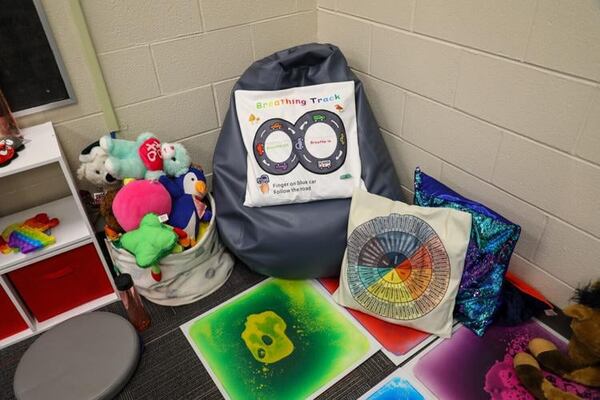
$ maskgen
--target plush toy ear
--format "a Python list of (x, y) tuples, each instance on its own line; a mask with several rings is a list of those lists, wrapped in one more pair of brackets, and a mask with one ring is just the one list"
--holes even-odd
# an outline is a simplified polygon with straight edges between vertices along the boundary
[(89, 156), (89, 161), (92, 162), (99, 158), (104, 156), (108, 157), (108, 155), (104, 149), (103, 149), (99, 146), (95, 146), (90, 150), (88, 154)]
[(93, 148), (96, 147), (100, 146), (100, 142), (99, 141), (95, 141), (84, 148), (80, 153), (81, 155), (85, 155), (90, 153)]
[(579, 321), (586, 320), (592, 318), (593, 310), (583, 305), (579, 304), (572, 304), (563, 309), (564, 314), (570, 317)]

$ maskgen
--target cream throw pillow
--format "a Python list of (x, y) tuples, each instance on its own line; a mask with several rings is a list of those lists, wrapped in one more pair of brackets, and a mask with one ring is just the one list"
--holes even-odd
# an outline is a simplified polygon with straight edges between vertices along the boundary
[(338, 304), (363, 312), (392, 323), (407, 326), (446, 338), (451, 336), (454, 304), (462, 274), (471, 226), (471, 214), (448, 208), (431, 208), (408, 205), (356, 189), (353, 194), (348, 225), (348, 242), (342, 265), (339, 288), (333, 295)]

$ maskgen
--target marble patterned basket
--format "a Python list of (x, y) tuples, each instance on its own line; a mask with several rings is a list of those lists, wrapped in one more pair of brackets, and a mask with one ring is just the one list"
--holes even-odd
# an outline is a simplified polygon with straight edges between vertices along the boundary
[(213, 212), (213, 217), (203, 238), (193, 247), (181, 253), (168, 255), (161, 260), (159, 264), (162, 274), (162, 279), (158, 282), (151, 277), (150, 269), (143, 269), (138, 267), (133, 256), (125, 250), (117, 248), (111, 243), (107, 243), (110, 255), (115, 266), (120, 272), (130, 274), (139, 293), (150, 301), (160, 305), (173, 306), (188, 304), (207, 296), (215, 291), (225, 283), (230, 275), (233, 267), (234, 261), (221, 242), (216, 228), (215, 219), (216, 209), (213, 197), (209, 194), (210, 201)]

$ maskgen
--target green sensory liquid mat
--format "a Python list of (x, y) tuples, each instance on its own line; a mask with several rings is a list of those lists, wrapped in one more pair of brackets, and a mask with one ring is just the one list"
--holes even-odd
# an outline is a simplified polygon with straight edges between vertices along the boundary
[(293, 281), (269, 279), (181, 327), (203, 362), (225, 395), (233, 399), (305, 399), (331, 384), (343, 373), (362, 362), (375, 351), (372, 341), (334, 304), (310, 281)]

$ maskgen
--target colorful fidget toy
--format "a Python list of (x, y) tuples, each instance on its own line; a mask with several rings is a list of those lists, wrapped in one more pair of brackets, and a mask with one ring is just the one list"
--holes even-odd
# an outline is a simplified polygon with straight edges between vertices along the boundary
[(45, 231), (54, 227), (59, 224), (59, 219), (55, 218), (50, 219), (46, 213), (41, 213), (25, 221), (22, 225), (40, 231)]
[(0, 252), (6, 254), (19, 251), (26, 254), (57, 242), (54, 236), (49, 235), (47, 231), (59, 224), (59, 220), (55, 218), (50, 219), (46, 213), (41, 213), (21, 223), (16, 223), (9, 226), (2, 232), (0, 243)]
[(8, 254), (12, 252), (13, 252), (13, 250), (6, 242), (2, 236), (0, 236), (0, 253), (4, 254)]
[(18, 248), (22, 253), (26, 254), (52, 244), (56, 243), (55, 237), (46, 234), (41, 231), (25, 226), (21, 226), (13, 231), (10, 235), (8, 245), (13, 248)]

